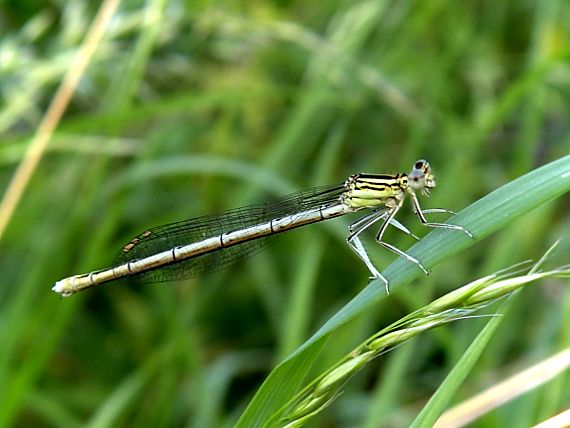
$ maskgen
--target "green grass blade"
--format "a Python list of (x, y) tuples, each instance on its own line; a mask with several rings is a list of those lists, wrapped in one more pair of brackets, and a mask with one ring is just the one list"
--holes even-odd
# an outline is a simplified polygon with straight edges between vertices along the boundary
[[(425, 266), (430, 268), (483, 238), (507, 225), (515, 219), (570, 190), (570, 156), (566, 156), (541, 167), (505, 185), (474, 203), (453, 218), (451, 222), (464, 226), (476, 236), (475, 240), (470, 239), (462, 233), (444, 230), (434, 230), (410, 249), (408, 253), (421, 259)], [(318, 355), (319, 350), (327, 336), (340, 326), (350, 321), (377, 303), (386, 296), (383, 284), (379, 281), (373, 281), (332, 317), (302, 346), (270, 374), (240, 419), (237, 426), (244, 427), (263, 426), (272, 415), (291, 398), (293, 393), (300, 387), (304, 375)], [(392, 291), (421, 275), (417, 267), (399, 258), (383, 272), (390, 282)]]
[(510, 306), (513, 296), (510, 296), (497, 312), (497, 316), (492, 317), (475, 339), (428, 402), (409, 428), (431, 427), (447, 407), (452, 398), (461, 384), (471, 371), (502, 321), (503, 316)]
[[(479, 359), (484, 350), (512, 304), (513, 300), (518, 293), (516, 290), (501, 306), (494, 317), (488, 322), (462, 356), (414, 421), (410, 428), (429, 427), (434, 426), (436, 421), (446, 409), (461, 384), (469, 374)], [(550, 248), (532, 268), (528, 272), (529, 275), (539, 271), (542, 265), (554, 251), (561, 240), (557, 240)]]

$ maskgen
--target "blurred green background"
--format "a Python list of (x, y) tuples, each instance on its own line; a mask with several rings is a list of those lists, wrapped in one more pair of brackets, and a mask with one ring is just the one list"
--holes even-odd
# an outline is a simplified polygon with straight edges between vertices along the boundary
[[(562, 1), (325, 1), (151, 1), (122, 1), (0, 243), (0, 426), (232, 426), (272, 368), (293, 351), (367, 283), (368, 272), (345, 244), (346, 226), (356, 218), (335, 220), (285, 234), (265, 251), (222, 272), (181, 282), (150, 285), (107, 284), (61, 301), (50, 289), (57, 279), (108, 266), (120, 247), (148, 227), (263, 201), (296, 190), (340, 182), (356, 172), (407, 172), (417, 158), (429, 159), (439, 184), (423, 207), (444, 207), (457, 211), (523, 173), (570, 152), (570, 3)], [(5, 190), (97, 10), (98, 1), (3, 1), (0, 11), (0, 187)], [(337, 401), (311, 424), (316, 427), (407, 426), (485, 322), (471, 319), (436, 331), (393, 351), (353, 379)], [(317, 374), (373, 332), (445, 292), (512, 263), (539, 256), (556, 239), (570, 231), (568, 196), (534, 211), (434, 269), (431, 275), (400, 289), (371, 311), (338, 331), (318, 359)], [(524, 291), (504, 320), (491, 345), (454, 400), (459, 402), (489, 385), (569, 344), (570, 292), (556, 282)], [(569, 405), (568, 381), (558, 380), (483, 417), (476, 427), (528, 426)], [(379, 267), (388, 265), (396, 256), (374, 246), (372, 233), (366, 243)], [(398, 218), (420, 236), (426, 234), (408, 208)], [(405, 250), (414, 241), (392, 230), (386, 238)], [(570, 263), (570, 243), (561, 244), (560, 261)]]

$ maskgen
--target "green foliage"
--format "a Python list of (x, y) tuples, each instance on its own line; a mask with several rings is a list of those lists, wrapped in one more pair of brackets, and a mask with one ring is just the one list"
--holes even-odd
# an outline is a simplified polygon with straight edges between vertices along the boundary
[[(259, 424), (311, 379), (324, 372), (367, 336), (451, 289), (525, 258), (537, 258), (557, 238), (568, 233), (570, 203), (565, 193), (568, 182), (570, 59), (570, 6), (564, 2), (431, 2), (370, 0), (353, 2), (181, 1), (122, 2), (0, 243), (0, 426), (163, 426), (216, 427)], [(313, 186), (336, 183), (355, 172), (406, 172), (418, 157), (430, 160), (439, 185), (422, 206), (464, 210), (454, 219), (474, 231), (477, 241), (448, 231), (433, 231), (409, 250), (433, 270), (428, 278), (407, 262), (374, 245), (372, 236), (365, 244), (393, 284), (387, 299), (380, 283), (367, 283), (367, 271), (345, 245), (346, 227), (352, 219), (339, 219), (286, 234), (260, 255), (217, 274), (176, 283), (150, 285), (110, 284), (61, 301), (50, 289), (59, 278), (108, 266), (118, 248), (147, 227), (236, 207)], [(53, 2), (38, 10), (36, 2), (8, 2), (1, 11), (0, 64), (0, 184), (6, 188), (96, 12), (94, 2)], [(334, 404), (314, 420), (314, 426), (408, 426), (485, 325), (483, 320), (465, 320), (413, 340), (354, 377)], [(509, 309), (482, 356), (452, 399), (456, 403), (484, 388), (489, 378), (502, 379), (509, 371), (569, 346), (570, 293), (554, 284), (523, 291)], [(568, 401), (569, 381), (560, 379), (480, 419), (479, 426), (528, 426), (557, 412)], [(398, 218), (420, 237), (427, 234), (408, 209)], [(414, 242), (395, 230), (386, 239), (407, 250)], [(568, 263), (570, 243), (562, 241), (557, 262)]]

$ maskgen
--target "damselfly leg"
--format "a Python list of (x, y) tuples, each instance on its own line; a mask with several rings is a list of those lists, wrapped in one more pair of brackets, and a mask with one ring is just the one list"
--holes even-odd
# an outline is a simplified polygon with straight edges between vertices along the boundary
[(424, 266), (418, 260), (402, 251), (390, 244), (382, 241), (382, 237), (389, 224), (392, 224), (399, 229), (417, 239), (419, 239), (399, 222), (394, 218), (401, 205), (401, 203), (388, 210), (375, 211), (353, 223), (349, 228), (350, 234), (347, 239), (347, 243), (365, 264), (371, 273), (373, 278), (382, 280), (389, 295), (389, 284), (386, 278), (376, 269), (362, 243), (359, 237), (361, 233), (380, 220), (384, 220), (377, 238), (378, 243), (409, 261), (418, 265), (426, 274), (428, 273)]
[(429, 213), (441, 212), (454, 213), (450, 211), (445, 209), (438, 209), (422, 210), (417, 197), (415, 193), (410, 192), (411, 197), (414, 211), (417, 215), (421, 223), (425, 226), (436, 228), (442, 228), (447, 229), (458, 230), (463, 232), (473, 239), (474, 235), (466, 229), (461, 226), (452, 224), (444, 223), (430, 222), (425, 218), (424, 214)]
[[(371, 273), (373, 279), (380, 279), (385, 285), (387, 293), (389, 294), (389, 285), (387, 280), (375, 267), (370, 258), (359, 237), (360, 234), (380, 220), (385, 220), (376, 236), (376, 241), (384, 247), (401, 257), (415, 264), (427, 275), (429, 272), (419, 260), (403, 251), (391, 244), (383, 241), (384, 234), (390, 224), (416, 239), (420, 239), (394, 218), (401, 207), (401, 203), (389, 209), (377, 210), (361, 218), (349, 226), (349, 230), (350, 234), (347, 238), (347, 242), (350, 247), (365, 264)], [(464, 231), (469, 237), (473, 238), (472, 234), (461, 226), (443, 223), (428, 222), (424, 214), (445, 213), (455, 214), (453, 211), (439, 208), (422, 210), (418, 203), (414, 203), (414, 211), (418, 216), (423, 225), (431, 227), (451, 229)], [(417, 198), (413, 193), (412, 200), (418, 202)]]
[[(378, 221), (384, 219), (388, 216), (388, 212), (385, 208), (380, 210), (375, 210), (369, 214), (361, 218), (349, 226), (349, 230), (350, 234), (347, 238), (348, 245), (365, 264), (371, 273), (373, 278), (382, 280), (385, 284), (386, 289), (389, 294), (388, 282), (386, 278), (377, 270), (368, 255), (361, 241), (358, 236), (360, 233)], [(412, 233), (396, 219), (392, 218), (391, 224), (405, 233), (417, 239), (420, 239)]]
[(385, 232), (390, 222), (397, 213), (401, 207), (403, 201), (402, 201), (396, 205), (389, 210), (388, 216), (382, 225), (379, 231), (376, 236), (376, 241), (381, 245), (405, 259), (417, 265), (426, 275), (430, 273), (428, 271), (425, 267), (419, 260), (411, 256), (393, 245), (386, 242), (382, 239)]
[[(369, 214), (361, 218), (349, 226), (349, 231), (350, 233), (346, 241), (349, 246), (364, 263), (372, 275), (372, 279), (379, 279), (384, 282), (387, 292), (389, 292), (388, 281), (376, 268), (370, 259), (358, 236), (362, 232), (378, 221), (387, 217), (388, 213), (385, 209), (381, 210), (375, 210)], [(397, 221), (398, 226), (397, 227), (408, 233), (409, 231)]]

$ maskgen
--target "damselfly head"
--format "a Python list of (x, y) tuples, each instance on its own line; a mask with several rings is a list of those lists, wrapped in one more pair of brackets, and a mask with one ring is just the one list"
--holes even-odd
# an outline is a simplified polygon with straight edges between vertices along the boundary
[(423, 195), (429, 196), (429, 191), (436, 186), (436, 183), (429, 164), (426, 160), (419, 160), (415, 162), (412, 171), (408, 175), (409, 185), (412, 189), (417, 191), (421, 191)]

